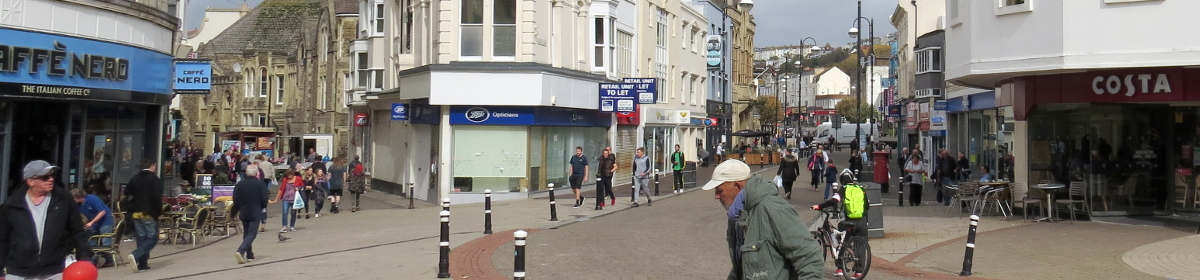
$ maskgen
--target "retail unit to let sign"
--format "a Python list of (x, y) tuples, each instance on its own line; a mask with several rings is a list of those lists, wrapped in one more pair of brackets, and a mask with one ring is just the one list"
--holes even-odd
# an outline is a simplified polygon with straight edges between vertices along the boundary
[(624, 78), (621, 82), (629, 84), (637, 84), (634, 88), (634, 92), (637, 99), (637, 104), (656, 104), (658, 93), (658, 87), (657, 78)]
[(602, 112), (634, 112), (637, 101), (634, 91), (639, 84), (621, 83), (601, 83), (599, 86), (599, 102), (600, 106), (599, 110)]

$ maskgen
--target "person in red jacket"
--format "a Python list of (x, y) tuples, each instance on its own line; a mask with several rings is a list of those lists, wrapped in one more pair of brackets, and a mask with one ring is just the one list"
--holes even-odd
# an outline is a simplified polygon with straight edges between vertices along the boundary
[(282, 210), (281, 215), (282, 227), (279, 232), (286, 232), (295, 231), (296, 213), (292, 208), (295, 199), (302, 199), (297, 196), (297, 191), (305, 185), (298, 171), (291, 170), (279, 184), (280, 187), (277, 199), (270, 201), (269, 204), (274, 204), (282, 201)]

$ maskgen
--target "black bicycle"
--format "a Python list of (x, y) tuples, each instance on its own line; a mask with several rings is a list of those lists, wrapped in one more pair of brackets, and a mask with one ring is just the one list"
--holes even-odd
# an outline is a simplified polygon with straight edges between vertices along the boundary
[[(823, 225), (814, 232), (814, 238), (818, 241), (822, 248), (822, 255), (824, 260), (828, 260), (828, 256), (834, 256), (839, 268), (843, 269), (843, 277), (848, 280), (863, 279), (865, 278), (870, 268), (872, 255), (869, 243), (865, 237), (859, 236), (851, 236), (847, 237), (847, 232), (838, 230), (830, 221), (837, 211), (820, 210), (824, 216)], [(866, 230), (864, 229), (854, 229), (857, 230)]]

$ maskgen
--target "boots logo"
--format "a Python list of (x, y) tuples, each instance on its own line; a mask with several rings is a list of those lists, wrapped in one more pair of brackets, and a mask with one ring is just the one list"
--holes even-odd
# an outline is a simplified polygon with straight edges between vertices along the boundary
[(480, 123), (489, 119), (490, 113), (487, 109), (480, 107), (473, 107), (475, 108), (468, 109), (465, 113), (465, 118), (469, 121), (476, 123)]

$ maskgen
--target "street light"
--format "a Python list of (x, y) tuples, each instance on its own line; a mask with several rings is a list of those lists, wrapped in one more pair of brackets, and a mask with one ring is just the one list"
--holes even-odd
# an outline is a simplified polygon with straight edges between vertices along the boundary
[[(857, 57), (860, 61), (856, 65), (856, 70), (855, 81), (858, 85), (856, 93), (857, 98), (856, 103), (856, 115), (861, 116), (862, 90), (863, 61), (861, 60), (865, 57), (862, 52), (862, 40), (860, 32), (860, 28), (863, 20), (866, 20), (869, 25), (869, 40), (873, 40), (873, 20), (862, 17), (862, 7), (861, 0), (859, 0), (857, 8), (857, 16), (854, 21), (854, 25), (848, 32), (850, 37), (856, 39), (856, 49)], [(863, 140), (861, 133), (861, 119), (856, 124), (856, 129), (855, 133), (857, 141), (859, 141), (860, 147), (865, 146)], [(871, 45), (871, 55), (873, 56), (873, 49), (874, 43), (870, 41)], [(868, 60), (869, 63), (873, 63)]]
[(737, 5), (740, 11), (744, 12), (748, 12), (753, 8), (754, 4), (752, 0), (741, 0)]

